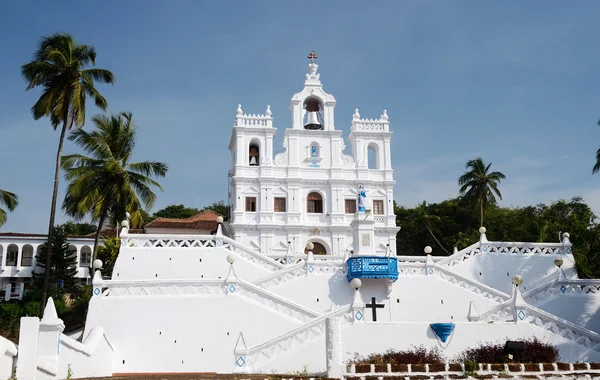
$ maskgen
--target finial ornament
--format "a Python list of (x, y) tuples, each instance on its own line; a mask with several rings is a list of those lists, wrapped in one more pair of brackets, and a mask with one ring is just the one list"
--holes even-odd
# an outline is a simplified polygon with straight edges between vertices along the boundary
[(312, 52), (308, 54), (308, 58), (311, 59), (311, 63), (314, 63), (315, 59), (319, 57), (318, 56), (314, 51), (315, 50), (311, 51)]
[(386, 111), (384, 108), (382, 116), (379, 118), (384, 121), (388, 121), (387, 109)]
[(243, 115), (243, 111), (241, 107), (241, 103), (240, 105), (239, 103), (236, 111), (236, 115), (241, 116)]
[(272, 113), (270, 109), (270, 105), (267, 105), (267, 108), (265, 114), (267, 117), (271, 117)]
[(353, 115), (353, 120), (357, 120), (361, 118), (360, 117), (359, 110), (357, 109), (355, 109), (355, 111)]

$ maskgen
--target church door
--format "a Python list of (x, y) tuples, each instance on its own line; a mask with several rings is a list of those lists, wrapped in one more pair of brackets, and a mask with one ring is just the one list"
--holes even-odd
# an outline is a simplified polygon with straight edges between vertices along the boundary
[[(321, 244), (317, 242), (312, 242), (314, 246), (313, 250), (312, 251), (314, 255), (326, 255), (327, 253), (325, 247)], [(306, 248), (304, 252), (306, 254), (308, 254), (308, 250)]]

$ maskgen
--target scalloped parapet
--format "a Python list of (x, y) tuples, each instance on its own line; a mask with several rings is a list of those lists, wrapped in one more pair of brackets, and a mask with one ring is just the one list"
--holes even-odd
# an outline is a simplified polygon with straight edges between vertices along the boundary
[(265, 114), (244, 114), (239, 104), (236, 113), (236, 117), (234, 123), (234, 127), (241, 127), (264, 128), (273, 128), (273, 122), (272, 113), (269, 106), (268, 106)]
[(351, 132), (389, 132), (389, 120), (386, 109), (384, 110), (382, 115), (377, 119), (360, 118), (360, 115), (357, 109), (353, 116), (351, 128)]

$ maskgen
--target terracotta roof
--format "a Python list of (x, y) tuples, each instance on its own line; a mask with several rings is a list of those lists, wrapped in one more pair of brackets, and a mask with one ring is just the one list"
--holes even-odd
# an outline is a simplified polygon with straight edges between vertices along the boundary
[(164, 218), (158, 217), (145, 226), (147, 228), (171, 228), (192, 229), (214, 231), (217, 229), (218, 224), (216, 220), (221, 215), (211, 210), (207, 210), (191, 217), (183, 219), (169, 218)]
[[(115, 228), (106, 227), (101, 230), (100, 234), (100, 238), (108, 238), (117, 237), (117, 232)], [(133, 234), (143, 234), (146, 232), (142, 229), (130, 229), (129, 232)], [(94, 238), (96, 233), (95, 232), (84, 236), (90, 238)]]

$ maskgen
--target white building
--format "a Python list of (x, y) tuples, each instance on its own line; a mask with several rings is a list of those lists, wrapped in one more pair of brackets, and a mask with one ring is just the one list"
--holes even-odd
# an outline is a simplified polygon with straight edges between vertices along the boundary
[[(557, 243), (488, 242), (485, 228), (481, 228), (479, 241), (447, 257), (432, 257), (428, 246), (423, 257), (395, 255), (395, 235), (389, 126), (385, 112), (379, 120), (362, 120), (356, 113), (349, 138), (353, 148), (353, 156), (344, 155), (341, 131), (334, 129), (334, 98), (322, 91), (315, 65), (311, 64), (303, 91), (292, 98), (293, 123), (285, 135), (286, 152), (273, 157), (272, 140), (275, 133), (269, 109), (263, 116), (247, 116), (239, 108), (230, 145), (235, 163), (230, 175), (233, 238), (224, 235), (220, 224), (215, 234), (202, 235), (174, 233), (134, 234), (125, 221), (121, 233), (121, 249), (109, 279), (96, 270), (82, 342), (77, 342), (62, 333), (64, 326), (51, 305), (42, 319), (22, 318), (18, 348), (1, 340), (0, 375), (10, 374), (15, 365), (19, 380), (67, 378), (71, 367), (73, 378), (125, 374), (195, 372), (285, 374), (296, 371), (356, 378), (442, 378), (462, 374), (462, 368), (450, 372), (450, 366), (433, 374), (426, 365), (421, 371), (374, 365), (368, 373), (357, 374), (354, 367), (343, 365), (355, 356), (421, 346), (439, 349), (448, 360), (482, 342), (502, 343), (534, 337), (557, 347), (561, 361), (600, 363), (600, 280), (578, 280), (568, 233)], [(575, 366), (550, 364), (532, 366), (545, 375), (573, 374)], [(521, 366), (496, 371), (481, 363), (481, 374), (522, 376)], [(304, 245), (324, 251), (325, 255), (303, 254)], [(597, 368), (580, 362), (577, 368), (588, 372)], [(366, 200), (356, 192), (361, 183), (368, 194)], [(369, 147), (375, 157), (369, 170)]]
[[(47, 235), (39, 234), (5, 233), (0, 233), (0, 300), (21, 299), (25, 291), (31, 284), (32, 278), (32, 274), (36, 267), (36, 257), (39, 247), (47, 241)], [(82, 237), (74, 237), (67, 240), (70, 245), (70, 250), (77, 256), (77, 277), (84, 283), (90, 278), (91, 258), (94, 242), (94, 238)]]
[[(335, 98), (323, 90), (316, 64), (311, 62), (302, 90), (293, 96), (290, 104), (291, 124), (285, 131), (283, 146), (285, 151), (274, 156), (273, 141), (276, 133), (270, 108), (262, 115), (247, 115), (238, 107), (229, 147), (232, 153), (232, 168), (229, 173), (229, 202), (231, 209), (231, 225), (235, 240), (268, 255), (302, 254), (308, 241), (314, 243), (315, 254), (343, 255), (346, 250), (381, 255), (396, 255), (396, 234), (399, 229), (396, 225), (393, 204), (394, 179), (391, 163), (391, 132), (386, 111), (377, 119), (361, 119), (357, 109), (353, 116), (348, 141), (351, 145), (352, 155), (345, 154), (346, 145), (340, 128), (335, 127)], [(364, 225), (359, 228), (358, 206), (360, 188), (365, 189), (367, 215), (362, 214)], [(359, 230), (368, 235), (360, 248), (358, 242)]]

